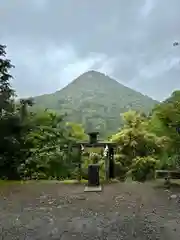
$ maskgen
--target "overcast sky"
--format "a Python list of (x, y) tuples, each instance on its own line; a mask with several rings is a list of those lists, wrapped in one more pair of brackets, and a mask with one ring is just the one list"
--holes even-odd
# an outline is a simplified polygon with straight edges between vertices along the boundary
[(20, 97), (32, 96), (55, 91), (66, 85), (79, 75), (91, 69), (97, 70), (105, 73), (117, 79), (122, 83), (153, 97), (161, 100), (166, 97), (175, 89), (180, 89), (180, 47), (172, 47), (173, 41), (180, 41), (180, 0), (0, 0), (0, 43), (8, 45), (8, 55), (16, 67), (13, 71), (14, 78), (14, 85)]

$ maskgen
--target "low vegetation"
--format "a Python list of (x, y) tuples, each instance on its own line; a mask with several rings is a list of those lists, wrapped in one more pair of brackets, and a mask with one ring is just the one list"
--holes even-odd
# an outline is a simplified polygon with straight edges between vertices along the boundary
[[(77, 141), (83, 140), (87, 140), (87, 136), (83, 127), (81, 124), (67, 121), (67, 116), (51, 110), (39, 110), (35, 112), (31, 109), (34, 103), (32, 99), (22, 99), (19, 103), (15, 102), (15, 93), (10, 84), (11, 76), (9, 72), (12, 67), (11, 62), (6, 57), (5, 47), (0, 44), (0, 146), (0, 178), (13, 180), (24, 179), (52, 179), (57, 180), (66, 179), (77, 179), (79, 172), (78, 166), (79, 162), (79, 158), (78, 151), (72, 147)], [(180, 137), (180, 91), (175, 91), (170, 98), (154, 107), (150, 113), (141, 112), (130, 109), (119, 117), (121, 124), (119, 124), (119, 130), (108, 139), (112, 142), (116, 142), (117, 146), (115, 157), (116, 175), (120, 180), (124, 180), (129, 174), (134, 180), (143, 181), (153, 178), (155, 169), (180, 169), (180, 155), (179, 151)], [(100, 163), (100, 177), (104, 180), (104, 164), (105, 158), (102, 149), (85, 149), (82, 158), (82, 178), (87, 180), (87, 168), (89, 163)]]

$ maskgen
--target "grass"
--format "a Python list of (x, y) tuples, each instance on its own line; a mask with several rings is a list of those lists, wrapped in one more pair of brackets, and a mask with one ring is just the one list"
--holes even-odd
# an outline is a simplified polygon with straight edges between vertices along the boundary
[(89, 181), (87, 180), (82, 179), (80, 182), (78, 180), (74, 180), (68, 179), (66, 180), (59, 181), (57, 180), (32, 180), (22, 181), (24, 180), (18, 181), (2, 180), (0, 180), (0, 186), (13, 185), (23, 184), (36, 183), (54, 183), (59, 184), (57, 183), (70, 184), (79, 184), (86, 183)]
[[(87, 184), (89, 180), (81, 179), (80, 183), (78, 180), (67, 179), (65, 180), (60, 180), (62, 181), (54, 180), (35, 180), (19, 181), (2, 180), (0, 180), (0, 186), (11, 186), (15, 185), (35, 183), (36, 184), (40, 184), (44, 183), (49, 184), (68, 184), (66, 185), (71, 184)], [(113, 179), (108, 181), (104, 180), (100, 181), (100, 183), (105, 184), (107, 184), (118, 183), (119, 181), (115, 179)]]
[(66, 180), (60, 181), (61, 183), (68, 184), (74, 184), (83, 183), (87, 183), (88, 181), (89, 180), (81, 179), (80, 183), (78, 180), (74, 180), (68, 179)]
[(4, 180), (0, 180), (0, 186), (5, 185), (9, 185), (22, 184), (25, 182), (23, 181), (18, 181)]

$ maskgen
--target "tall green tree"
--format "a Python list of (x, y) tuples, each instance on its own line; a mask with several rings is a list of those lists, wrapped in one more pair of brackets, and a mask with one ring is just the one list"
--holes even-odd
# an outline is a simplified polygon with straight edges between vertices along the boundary
[(70, 145), (72, 141), (69, 137), (69, 131), (67, 131), (66, 124), (62, 116), (60, 116), (55, 113), (48, 111), (43, 111), (45, 112), (40, 112), (33, 115), (30, 120), (32, 129), (26, 136), (26, 143), (31, 147), (29, 150), (29, 156), (26, 161), (22, 163), (18, 169), (22, 177), (29, 178), (43, 179), (54, 178), (58, 179), (61, 178), (67, 178), (72, 171), (72, 161)]
[(10, 81), (12, 77), (11, 73), (10, 75), (10, 70), (14, 67), (9, 59), (6, 59), (6, 46), (2, 45), (0, 45), (0, 114), (2, 115), (5, 110), (7, 112), (12, 111), (12, 98), (14, 97), (15, 93), (12, 87), (11, 86)]
[(124, 127), (120, 129), (120, 130), (117, 134), (113, 135), (111, 141), (116, 142), (119, 146), (120, 152), (124, 157), (129, 164), (131, 165), (133, 159), (139, 156), (140, 157), (145, 157), (151, 155), (156, 155), (160, 154), (164, 150), (168, 140), (166, 137), (159, 137), (155, 134), (147, 130), (148, 120), (143, 114), (135, 112), (136, 111), (127, 111), (129, 112), (123, 114), (122, 117), (124, 121)]
[[(176, 91), (172, 93), (171, 97), (167, 99), (162, 103), (157, 106), (153, 111), (153, 114), (151, 122), (151, 127), (153, 131), (159, 132), (159, 134), (168, 136), (171, 140), (171, 146), (170, 151), (176, 153), (180, 153), (179, 148), (180, 150), (180, 91)], [(157, 129), (157, 123), (159, 123), (159, 129)], [(156, 122), (156, 127), (155, 125)]]
[(1, 177), (13, 178), (17, 178), (17, 159), (19, 158), (20, 140), (20, 121), (19, 116), (15, 114), (14, 110), (15, 110), (14, 106), (15, 106), (13, 99), (16, 94), (11, 86), (11, 82), (12, 76), (10, 75), (10, 71), (13, 67), (10, 60), (6, 58), (6, 50), (5, 52), (6, 47), (4, 45), (0, 45), (0, 134), (0, 173)]
[(156, 106), (153, 110), (151, 119), (149, 120), (149, 124), (148, 129), (156, 134), (156, 135), (161, 136), (167, 136), (169, 139), (169, 146), (164, 153), (164, 155), (161, 160), (162, 166), (164, 168), (180, 168), (180, 91), (174, 91), (171, 95), (170, 97), (160, 104)]
[(26, 99), (20, 99), (20, 109), (19, 109), (20, 111), (21, 121), (27, 120), (26, 119), (28, 115), (28, 107), (31, 106), (31, 108), (34, 104), (33, 98), (28, 98)]
[(81, 140), (88, 140), (88, 136), (85, 132), (83, 126), (80, 124), (69, 122), (67, 122), (66, 125), (69, 131), (69, 135), (74, 141)]

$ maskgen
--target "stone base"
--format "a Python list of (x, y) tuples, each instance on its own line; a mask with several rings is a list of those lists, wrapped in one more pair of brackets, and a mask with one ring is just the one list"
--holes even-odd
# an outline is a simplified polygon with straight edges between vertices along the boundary
[(86, 186), (84, 190), (84, 192), (101, 192), (102, 190), (102, 186), (100, 185), (98, 186)]

